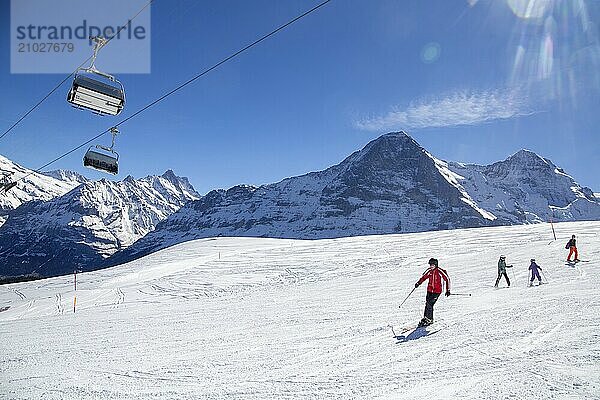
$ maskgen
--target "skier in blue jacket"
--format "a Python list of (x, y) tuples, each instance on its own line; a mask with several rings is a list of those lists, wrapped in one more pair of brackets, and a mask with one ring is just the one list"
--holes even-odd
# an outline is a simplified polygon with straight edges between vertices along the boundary
[(536, 264), (535, 259), (530, 259), (531, 263), (529, 267), (529, 269), (531, 272), (531, 276), (529, 286), (533, 285), (534, 278), (537, 278), (540, 285), (542, 284), (542, 280), (538, 271), (543, 269), (540, 266)]

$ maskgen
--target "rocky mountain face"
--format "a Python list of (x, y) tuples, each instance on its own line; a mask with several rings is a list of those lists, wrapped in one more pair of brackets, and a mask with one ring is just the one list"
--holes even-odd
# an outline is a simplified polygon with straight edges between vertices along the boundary
[(186, 179), (177, 177), (171, 170), (160, 176), (151, 176), (137, 180), (130, 176), (119, 182), (103, 180), (97, 181), (87, 181), (64, 195), (48, 201), (29, 201), (11, 212), (8, 220), (0, 229), (0, 252), (3, 266), (0, 275), (11, 276), (34, 273), (44, 276), (58, 275), (71, 272), (75, 269), (91, 270), (100, 266), (107, 257), (125, 248), (154, 229), (156, 225), (189, 201), (200, 197)]

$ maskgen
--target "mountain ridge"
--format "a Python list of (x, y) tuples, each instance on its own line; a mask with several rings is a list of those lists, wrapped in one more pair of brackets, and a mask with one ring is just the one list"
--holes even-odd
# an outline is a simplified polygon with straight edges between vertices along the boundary
[[(240, 236), (307, 239), (417, 232), (473, 227), (536, 223), (549, 220), (568, 221), (600, 218), (600, 201), (590, 189), (581, 186), (569, 175), (550, 161), (529, 150), (521, 150), (500, 161), (487, 165), (469, 164), (438, 159), (404, 132), (392, 132), (376, 138), (338, 163), (325, 169), (283, 179), (279, 182), (256, 186), (246, 184), (211, 191), (204, 196), (198, 194), (186, 178), (177, 177), (171, 169), (161, 175), (135, 179), (130, 175), (118, 183), (104, 180), (83, 182), (67, 194), (47, 201), (26, 203), (11, 212), (11, 218), (0, 230), (0, 252), (4, 266), (0, 275), (38, 271), (30, 266), (44, 265), (45, 274), (59, 274), (74, 268), (95, 269), (123, 263), (172, 245), (195, 239), (220, 236)], [(73, 182), (78, 176), (63, 172), (57, 175)], [(60, 269), (56, 260), (59, 250), (63, 265)]]
[(103, 260), (119, 250), (129, 246), (155, 228), (157, 224), (189, 201), (200, 197), (186, 179), (176, 177), (171, 170), (160, 176), (148, 176), (137, 180), (130, 176), (120, 181), (101, 180), (84, 182), (62, 196), (47, 201), (37, 200), (30, 201), (11, 211), (7, 222), (0, 229), (0, 251), (5, 265), (0, 275), (17, 276), (34, 272), (43, 276), (50, 276), (78, 269), (91, 270), (101, 265)]
[(520, 224), (553, 220), (564, 221), (587, 219), (600, 219), (600, 204), (591, 191), (578, 185), (573, 178), (548, 160), (529, 150), (520, 150), (506, 159), (486, 166), (445, 161), (436, 158), (404, 132), (393, 132), (381, 136), (351, 154), (338, 164), (322, 170), (284, 179), (276, 183), (258, 186), (241, 185), (225, 190), (211, 191), (201, 199), (190, 203), (159, 224), (156, 230), (108, 261), (115, 265), (184, 241), (214, 236), (253, 236), (312, 239), (374, 234), (401, 233), (454, 228)]

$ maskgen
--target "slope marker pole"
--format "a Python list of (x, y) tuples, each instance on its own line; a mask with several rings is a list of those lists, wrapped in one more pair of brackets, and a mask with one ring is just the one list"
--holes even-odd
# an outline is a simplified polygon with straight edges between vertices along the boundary
[(77, 271), (75, 268), (74, 273), (74, 289), (75, 295), (74, 293), (73, 307), (73, 311), (75, 314), (76, 310), (76, 299), (77, 281), (76, 277), (77, 275)]
[[(553, 218), (552, 218), (554, 214), (554, 210), (553, 208), (549, 206), (550, 210), (551, 208), (552, 214), (549, 218), (550, 218), (550, 222), (553, 234), (554, 240), (555, 241), (557, 240), (554, 227), (553, 224)], [(548, 243), (549, 244), (553, 243), (552, 242)]]

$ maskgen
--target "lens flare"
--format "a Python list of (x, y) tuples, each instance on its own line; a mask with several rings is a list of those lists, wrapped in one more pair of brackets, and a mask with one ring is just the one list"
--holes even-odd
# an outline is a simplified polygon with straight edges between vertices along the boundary
[(424, 63), (430, 64), (438, 60), (441, 54), (441, 47), (437, 42), (432, 42), (425, 45), (421, 51), (421, 58)]
[(542, 19), (546, 14), (549, 9), (551, 9), (554, 0), (507, 0), (507, 4), (515, 15), (520, 18), (527, 19)]
[(539, 103), (542, 108), (548, 101), (558, 101), (562, 110), (571, 110), (576, 108), (580, 97), (600, 93), (600, 43), (597, 24), (590, 15), (585, 0), (505, 0), (515, 16), (513, 36), (509, 45), (513, 55), (510, 73), (509, 86), (521, 88), (529, 93), (529, 97)]

